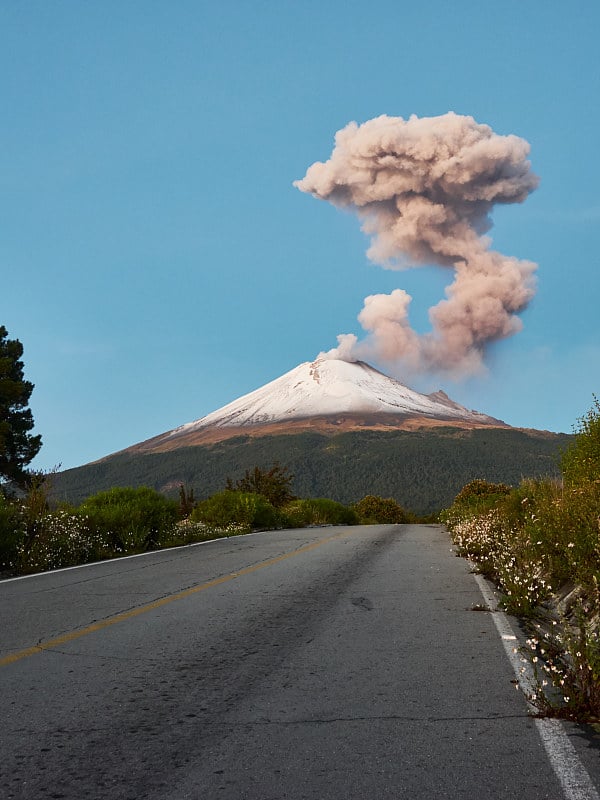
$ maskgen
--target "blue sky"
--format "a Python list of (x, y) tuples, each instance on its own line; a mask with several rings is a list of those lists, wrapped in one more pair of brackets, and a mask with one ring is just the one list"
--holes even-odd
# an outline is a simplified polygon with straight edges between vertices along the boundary
[(379, 114), (431, 116), (454, 111), (530, 141), (532, 166), (542, 183), (524, 204), (495, 209), (493, 249), (539, 263), (537, 296), (523, 316), (524, 331), (492, 348), (488, 374), (462, 383), (425, 380), (412, 386), (428, 391), (443, 387), (455, 400), (519, 426), (568, 431), (600, 391), (599, 259), (600, 221), (598, 138), (600, 114), (599, 4), (593, 0), (567, 7), (560, 2), (428, 2), (346, 1), (260, 2), (56, 2), (3, 3), (0, 9), (0, 96), (4, 110), (0, 154), (0, 321), (24, 346), (25, 376), (36, 384), (30, 403), (44, 445), (34, 467), (77, 466), (204, 415), (335, 345), (338, 332), (362, 333), (356, 318), (366, 295), (404, 287), (413, 297), (411, 316), (417, 328), (428, 329), (427, 310), (442, 297), (447, 276), (434, 268), (397, 273), (371, 265), (366, 258), (367, 241), (356, 218), (296, 190), (292, 185), (314, 161), (329, 157), (335, 132), (352, 120), (363, 122)]

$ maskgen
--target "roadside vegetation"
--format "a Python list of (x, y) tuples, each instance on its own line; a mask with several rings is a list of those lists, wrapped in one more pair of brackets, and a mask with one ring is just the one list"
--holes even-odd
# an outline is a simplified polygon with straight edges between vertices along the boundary
[(408, 522), (417, 519), (402, 509), (394, 499), (368, 496), (352, 507), (324, 498), (297, 499), (292, 490), (293, 476), (286, 467), (275, 464), (266, 470), (256, 466), (236, 481), (227, 479), (225, 489), (197, 503), (192, 492), (181, 485), (178, 502), (148, 487), (118, 487), (92, 495), (77, 506), (64, 503), (56, 504), (51, 499), (52, 475), (32, 475), (27, 488), (10, 493), (5, 486), (0, 492), (0, 571), (14, 575), (31, 573), (218, 538), (239, 535), (258, 530), (286, 529), (313, 526)]
[(562, 479), (524, 480), (517, 489), (481, 480), (469, 482), (456, 497), (452, 506), (441, 514), (460, 553), (473, 561), (479, 571), (494, 581), (503, 593), (503, 605), (507, 611), (526, 620), (530, 633), (523, 656), (532, 662), (537, 683), (529, 699), (543, 714), (600, 722), (600, 403), (595, 399), (593, 407), (577, 424), (573, 441), (563, 454), (561, 462)]

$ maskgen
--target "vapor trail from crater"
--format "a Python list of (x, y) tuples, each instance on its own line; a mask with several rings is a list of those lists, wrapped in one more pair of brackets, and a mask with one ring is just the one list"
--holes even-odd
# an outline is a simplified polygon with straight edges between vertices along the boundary
[(353, 121), (335, 135), (335, 146), (328, 161), (314, 163), (294, 185), (302, 191), (356, 213), (371, 241), (368, 258), (386, 268), (399, 270), (426, 265), (439, 265), (452, 270), (453, 278), (445, 291), (447, 297), (429, 310), (431, 332), (419, 335), (409, 322), (410, 296), (403, 289), (367, 297), (358, 318), (368, 335), (362, 342), (353, 334), (338, 335), (338, 346), (329, 355), (352, 360), (371, 357), (396, 364), (414, 372), (447, 372), (457, 376), (481, 372), (487, 344), (517, 333), (523, 326), (517, 314), (525, 309), (535, 293), (535, 264), (490, 250), (490, 239), (484, 235), (493, 226), (489, 215), (495, 204), (520, 203), (538, 186), (538, 178), (530, 170), (528, 142), (514, 135), (502, 136), (468, 116), (452, 113), (430, 118), (379, 116), (360, 125)]

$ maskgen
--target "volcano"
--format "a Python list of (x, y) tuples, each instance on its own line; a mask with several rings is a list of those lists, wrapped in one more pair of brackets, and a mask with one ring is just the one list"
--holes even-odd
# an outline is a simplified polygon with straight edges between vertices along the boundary
[(452, 400), (442, 391), (427, 395), (413, 390), (362, 361), (351, 362), (321, 356), (314, 361), (303, 363), (276, 379), (203, 417), (129, 448), (125, 452), (160, 452), (191, 446), (217, 442), (240, 435), (258, 436), (307, 431), (332, 432), (372, 429), (377, 430), (407, 430), (444, 425), (467, 428), (494, 427), (510, 427), (500, 420), (466, 408)]
[(365, 363), (320, 357), (297, 367), (273, 381), (203, 417), (94, 462), (52, 476), (55, 499), (78, 503), (92, 494), (119, 486), (148, 486), (175, 498), (184, 485), (200, 499), (222, 490), (228, 479), (240, 478), (244, 471), (279, 463), (289, 468), (294, 477), (294, 492), (300, 497), (326, 497), (348, 505), (369, 494), (395, 498), (402, 506), (424, 515), (449, 506), (459, 490), (474, 477), (516, 486), (524, 477), (558, 476), (558, 453), (568, 445), (568, 435), (514, 428), (493, 417), (465, 408), (440, 391), (422, 395)]

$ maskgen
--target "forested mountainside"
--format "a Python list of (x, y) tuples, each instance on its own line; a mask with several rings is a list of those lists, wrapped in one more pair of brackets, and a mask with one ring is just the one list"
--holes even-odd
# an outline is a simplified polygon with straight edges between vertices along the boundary
[(177, 495), (180, 484), (193, 491), (199, 500), (223, 488), (228, 477), (234, 478), (255, 466), (266, 467), (277, 461), (288, 467), (295, 475), (293, 490), (300, 497), (327, 497), (346, 504), (354, 502), (369, 493), (394, 498), (407, 509), (423, 515), (448, 506), (461, 488), (474, 477), (515, 485), (526, 477), (559, 476), (559, 454), (571, 439), (571, 435), (518, 429), (484, 428), (469, 430), (447, 427), (412, 431), (359, 431), (329, 436), (317, 433), (257, 437), (241, 436), (211, 445), (182, 448), (164, 453), (139, 454), (121, 453), (100, 461), (57, 474), (53, 479), (53, 494), (56, 499), (78, 502), (93, 493), (116, 486), (149, 486), (172, 496)]

